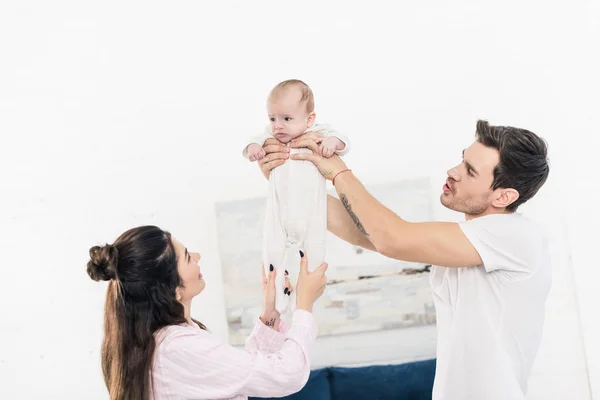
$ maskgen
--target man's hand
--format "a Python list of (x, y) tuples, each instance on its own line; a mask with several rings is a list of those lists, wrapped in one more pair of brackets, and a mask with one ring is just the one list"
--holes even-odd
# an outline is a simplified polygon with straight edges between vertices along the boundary
[(343, 160), (336, 154), (329, 158), (325, 158), (320, 155), (319, 145), (314, 139), (300, 137), (291, 141), (291, 147), (296, 148), (308, 148), (313, 151), (313, 154), (307, 153), (300, 153), (291, 155), (291, 159), (300, 160), (307, 160), (313, 163), (317, 167), (319, 171), (326, 179), (331, 180), (340, 172), (348, 169)]
[(261, 159), (259, 160), (258, 164), (262, 172), (266, 179), (269, 179), (269, 177), (271, 170), (278, 166), (282, 165), (289, 156), (289, 148), (277, 140), (273, 138), (268, 138), (263, 145), (263, 149), (266, 155)]
[(293, 139), (297, 141), (301, 140), (310, 139), (316, 142), (316, 143), (320, 143), (323, 139), (323, 135), (319, 132), (315, 131), (309, 131)]

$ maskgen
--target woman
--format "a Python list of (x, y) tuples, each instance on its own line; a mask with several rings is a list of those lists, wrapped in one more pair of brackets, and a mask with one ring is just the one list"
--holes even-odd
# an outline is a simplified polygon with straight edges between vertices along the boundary
[(268, 280), (263, 271), (263, 311), (243, 350), (239, 350), (221, 342), (207, 331), (205, 326), (191, 317), (191, 301), (206, 286), (198, 265), (200, 254), (191, 253), (168, 233), (155, 226), (143, 226), (126, 231), (111, 245), (91, 247), (87, 271), (94, 281), (109, 281), (105, 305), (104, 334), (102, 349), (102, 366), (105, 382), (112, 400), (183, 399), (245, 399), (249, 396), (280, 397), (299, 391), (306, 383), (310, 370), (307, 350), (317, 334), (312, 314), (312, 305), (323, 293), (326, 283), (325, 272), (327, 268), (326, 262), (310, 274), (307, 270), (307, 256), (301, 253), (301, 271), (296, 289), (298, 305), (289, 328), (284, 325), (274, 307), (275, 292), (274, 286), (276, 267), (270, 268)]

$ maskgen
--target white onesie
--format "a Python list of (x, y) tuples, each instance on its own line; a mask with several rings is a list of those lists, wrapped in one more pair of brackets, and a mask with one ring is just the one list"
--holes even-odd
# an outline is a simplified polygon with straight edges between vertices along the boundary
[[(325, 259), (325, 248), (327, 228), (327, 200), (326, 181), (311, 161), (287, 159), (284, 164), (272, 170), (270, 174), (263, 235), (263, 260), (265, 271), (268, 275), (270, 263), (276, 268), (276, 309), (281, 314), (295, 310), (296, 299), (294, 290), (290, 296), (284, 294), (285, 273), (286, 269), (292, 282), (298, 278), (300, 258), (299, 250), (304, 251), (308, 258), (308, 270), (313, 272)], [(335, 152), (342, 157), (349, 151), (350, 143), (347, 137), (325, 125), (314, 124), (304, 132), (312, 131), (320, 133), (325, 137), (336, 137), (345, 143), (344, 149)], [(249, 143), (257, 143), (262, 146), (266, 139), (273, 137), (269, 126), (263, 135), (253, 138)], [(312, 151), (306, 148), (290, 148), (290, 154)], [(242, 154), (247, 158), (247, 145)]]

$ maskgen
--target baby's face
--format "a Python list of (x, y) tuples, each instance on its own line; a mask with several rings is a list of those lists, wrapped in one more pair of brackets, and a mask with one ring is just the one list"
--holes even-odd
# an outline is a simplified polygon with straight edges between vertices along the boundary
[(312, 125), (315, 116), (314, 112), (309, 114), (306, 109), (306, 102), (301, 102), (301, 92), (296, 89), (290, 89), (285, 92), (280, 94), (274, 98), (269, 99), (267, 105), (268, 116), (271, 123), (271, 134), (283, 143), (287, 143), (293, 139), (303, 134), (306, 129)]

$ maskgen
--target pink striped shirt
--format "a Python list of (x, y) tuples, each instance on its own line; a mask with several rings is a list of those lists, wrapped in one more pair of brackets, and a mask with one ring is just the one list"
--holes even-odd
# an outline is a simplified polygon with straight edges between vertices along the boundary
[(153, 392), (152, 396), (153, 400), (192, 399), (220, 399), (243, 400), (249, 396), (264, 397), (282, 397), (299, 391), (307, 382), (310, 372), (308, 349), (316, 337), (316, 326), (312, 314), (304, 310), (295, 310), (290, 327), (281, 323), (279, 332), (266, 326), (259, 320), (246, 342), (245, 350), (237, 349), (220, 341), (209, 332), (201, 329), (196, 325), (187, 324), (170, 326), (162, 329), (155, 334), (157, 345), (153, 361)]

